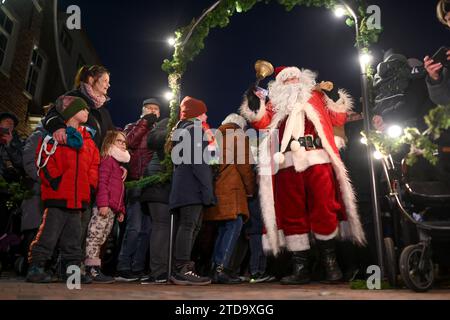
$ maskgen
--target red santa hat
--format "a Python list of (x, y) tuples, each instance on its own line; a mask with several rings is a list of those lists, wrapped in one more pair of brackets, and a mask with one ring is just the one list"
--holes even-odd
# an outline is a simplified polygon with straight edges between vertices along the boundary
[(275, 69), (275, 73), (276, 81), (279, 82), (283, 82), (291, 78), (300, 78), (301, 74), (301, 70), (300, 69), (296, 67), (292, 67), (280, 66)]
[(183, 120), (197, 117), (207, 112), (207, 108), (205, 103), (202, 101), (188, 96), (183, 99), (183, 100), (180, 105), (180, 119)]

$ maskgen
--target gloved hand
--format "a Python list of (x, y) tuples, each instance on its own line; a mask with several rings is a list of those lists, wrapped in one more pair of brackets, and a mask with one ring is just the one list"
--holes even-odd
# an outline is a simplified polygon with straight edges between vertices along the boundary
[(142, 118), (147, 121), (147, 124), (148, 128), (153, 128), (154, 124), (157, 122), (158, 118), (155, 114), (151, 113), (149, 113)]
[(252, 84), (246, 92), (245, 95), (247, 99), (249, 109), (255, 112), (259, 111), (260, 107), (260, 101), (259, 97), (256, 96), (254, 92), (255, 92), (256, 88), (254, 84)]

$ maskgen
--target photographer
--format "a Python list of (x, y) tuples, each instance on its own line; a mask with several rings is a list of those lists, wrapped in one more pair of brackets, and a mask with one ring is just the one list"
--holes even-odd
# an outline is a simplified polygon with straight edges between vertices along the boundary
[[(16, 128), (19, 122), (16, 116), (11, 113), (5, 112), (0, 114), (0, 181), (4, 180), (8, 183), (18, 181), (21, 175), (23, 165), (22, 164), (22, 142), (14, 129)], [(0, 237), (8, 223), (8, 215), (6, 214), (8, 211), (7, 203), (11, 196), (8, 191), (9, 190), (0, 189)]]
[[(450, 48), (447, 46), (446, 58), (440, 59), (443, 61), (435, 61), (427, 55), (424, 60), (426, 69), (428, 74), (427, 79), (427, 83), (430, 97), (435, 104), (446, 106), (450, 105), (450, 73), (449, 69), (450, 63)], [(445, 130), (441, 135), (437, 142), (439, 149), (439, 162), (438, 167), (440, 180), (449, 187), (450, 173), (450, 135), (449, 130)], [(450, 0), (440, 0), (437, 6), (437, 16), (440, 22), (450, 29)]]
[(7, 181), (11, 181), (17, 179), (18, 175), (22, 170), (23, 166), (22, 163), (22, 143), (15, 129), (19, 122), (16, 116), (11, 113), (5, 112), (0, 114), (0, 175)]
[[(447, 57), (447, 61), (435, 61), (427, 55), (424, 60), (426, 69), (428, 74), (427, 81), (430, 97), (435, 104), (440, 105), (446, 105), (450, 104), (450, 73), (449, 69), (450, 61), (450, 49), (449, 47), (446, 53)], [(442, 0), (438, 2), (437, 11), (437, 15), (440, 22), (449, 28), (450, 28), (450, 0)]]

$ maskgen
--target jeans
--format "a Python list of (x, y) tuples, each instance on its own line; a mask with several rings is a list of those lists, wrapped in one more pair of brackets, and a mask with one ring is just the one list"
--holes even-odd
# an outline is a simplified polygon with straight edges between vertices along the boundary
[(128, 199), (126, 221), (126, 227), (121, 249), (118, 259), (117, 271), (127, 271), (140, 272), (144, 271), (147, 253), (149, 250), (149, 242), (151, 231), (151, 223), (150, 216), (142, 214), (141, 204), (139, 200), (140, 194), (140, 189), (131, 189), (128, 193)]
[(168, 205), (161, 203), (147, 203), (151, 218), (152, 230), (150, 238), (150, 268), (152, 277), (156, 278), (168, 272), (168, 255), (170, 231), (170, 215)]
[(213, 256), (213, 261), (215, 265), (221, 265), (225, 267), (229, 267), (229, 262), (235, 248), (237, 241), (242, 230), (243, 222), (242, 216), (239, 215), (235, 220), (223, 221), (219, 223), (218, 231), (218, 235), (216, 241)]
[(203, 205), (194, 205), (180, 208), (178, 213), (175, 214), (175, 227), (176, 232), (174, 253), (176, 266), (181, 265), (191, 261), (191, 253), (196, 237), (201, 226)]
[(267, 259), (264, 253), (262, 245), (262, 234), (250, 234), (249, 237), (250, 254), (249, 269), (251, 275), (258, 273), (264, 274), (266, 270)]

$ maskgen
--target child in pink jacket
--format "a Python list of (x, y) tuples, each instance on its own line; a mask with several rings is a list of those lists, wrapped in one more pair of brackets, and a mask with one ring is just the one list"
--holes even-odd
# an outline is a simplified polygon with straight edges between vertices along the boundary
[(97, 205), (93, 210), (93, 214), (88, 229), (88, 233), (86, 243), (86, 257), (85, 261), (86, 271), (95, 283), (114, 283), (114, 278), (104, 275), (100, 269), (101, 265), (100, 252), (101, 247), (106, 240), (114, 224), (114, 219), (117, 214), (118, 221), (123, 223), (125, 212), (125, 206), (124, 202), (125, 188), (123, 178), (123, 169), (121, 165), (130, 161), (130, 155), (127, 150), (125, 134), (120, 131), (108, 131), (101, 149), (101, 161), (99, 169), (99, 177), (98, 192), (96, 200)]

